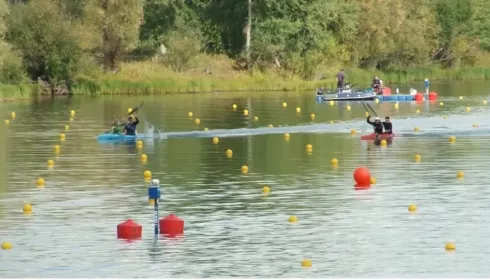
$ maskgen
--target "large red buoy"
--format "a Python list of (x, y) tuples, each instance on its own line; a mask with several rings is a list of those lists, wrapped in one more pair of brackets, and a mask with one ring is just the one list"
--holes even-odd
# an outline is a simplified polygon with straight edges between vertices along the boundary
[(130, 240), (133, 239), (138, 239), (142, 237), (142, 226), (136, 223), (133, 220), (129, 219), (128, 220), (118, 225), (117, 226), (117, 238), (122, 239), (126, 239)]
[(429, 95), (429, 97), (428, 97), (430, 101), (434, 101), (437, 100), (437, 93), (433, 92), (430, 92)]
[(183, 235), (184, 231), (184, 221), (172, 213), (166, 217), (161, 219), (159, 222), (160, 229), (160, 233), (171, 237), (174, 237), (178, 235)]
[(417, 93), (415, 96), (415, 101), (418, 102), (422, 102), (424, 97), (422, 93)]
[(370, 172), (367, 168), (363, 167), (359, 167), (354, 171), (353, 176), (356, 183), (356, 188), (359, 187), (357, 188), (369, 187), (371, 184), (371, 176)]

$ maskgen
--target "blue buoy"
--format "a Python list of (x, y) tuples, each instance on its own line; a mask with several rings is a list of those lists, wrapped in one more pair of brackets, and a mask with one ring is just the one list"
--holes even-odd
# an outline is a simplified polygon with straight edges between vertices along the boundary
[(159, 214), (158, 199), (160, 199), (161, 194), (160, 190), (159, 181), (158, 179), (152, 179), (148, 188), (148, 193), (149, 199), (153, 199), (154, 201), (154, 229), (155, 235), (158, 235), (159, 231)]

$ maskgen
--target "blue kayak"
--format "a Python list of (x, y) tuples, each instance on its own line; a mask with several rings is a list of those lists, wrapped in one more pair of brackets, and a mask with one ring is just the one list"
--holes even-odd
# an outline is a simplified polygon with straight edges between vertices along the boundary
[(104, 133), (99, 135), (98, 134), (97, 140), (100, 141), (118, 141), (127, 142), (136, 141), (134, 140), (145, 138), (145, 134), (129, 135), (120, 134), (110, 133)]

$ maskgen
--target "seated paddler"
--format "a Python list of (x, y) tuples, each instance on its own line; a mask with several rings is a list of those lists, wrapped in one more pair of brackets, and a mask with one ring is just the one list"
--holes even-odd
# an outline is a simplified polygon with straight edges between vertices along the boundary
[(123, 126), (119, 120), (116, 120), (111, 127), (110, 133), (121, 134), (123, 133)]
[(382, 123), (384, 128), (384, 133), (387, 134), (393, 134), (392, 128), (392, 124), (389, 117), (387, 116), (386, 115), (384, 123), (383, 121)]
[(136, 135), (136, 127), (139, 123), (139, 119), (135, 116), (133, 119), (133, 116), (129, 116), (128, 118), (128, 122), (124, 128), (124, 133), (127, 135)]

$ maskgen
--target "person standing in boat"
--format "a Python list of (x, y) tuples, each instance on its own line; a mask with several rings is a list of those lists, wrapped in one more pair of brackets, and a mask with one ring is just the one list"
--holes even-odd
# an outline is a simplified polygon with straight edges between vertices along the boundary
[(341, 91), (343, 89), (344, 85), (345, 74), (344, 73), (344, 69), (341, 69), (340, 72), (338, 72), (336, 76), (337, 84), (337, 89)]
[(372, 87), (374, 89), (375, 93), (379, 94), (381, 91), (381, 81), (378, 76), (376, 76), (373, 78)]
[(376, 117), (374, 122), (373, 122), (369, 119), (372, 117), (368, 116), (367, 119), (367, 123), (373, 126), (374, 130), (375, 135), (376, 133), (376, 138), (378, 138), (378, 134), (379, 135), (383, 134), (383, 124), (381, 122), (379, 117)]
[(387, 117), (386, 115), (384, 123), (383, 121), (382, 123), (384, 128), (384, 133), (387, 134), (393, 134), (392, 128), (392, 124), (388, 115)]
[(134, 120), (132, 116), (129, 116), (128, 118), (128, 122), (124, 128), (124, 131), (125, 135), (136, 135), (136, 128), (139, 123), (139, 119), (135, 116)]

